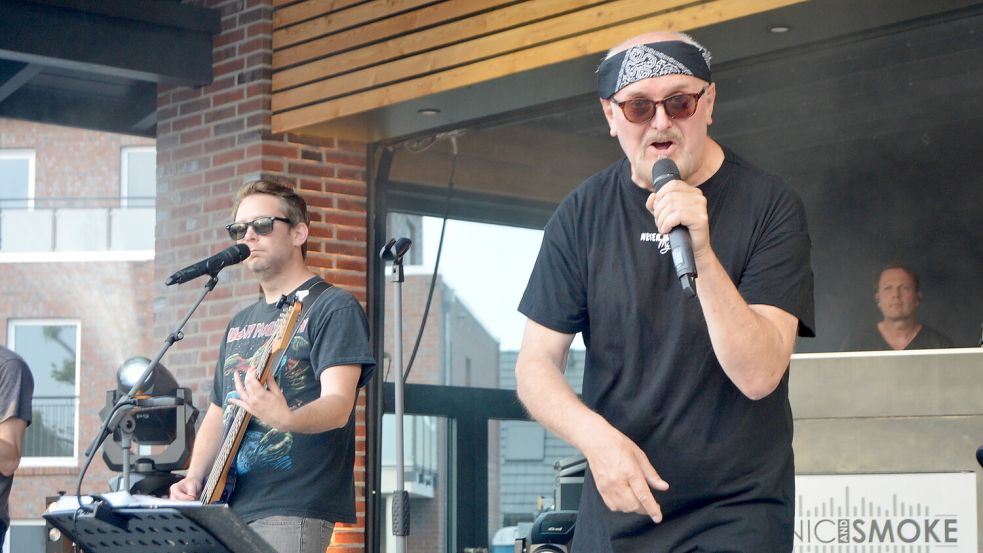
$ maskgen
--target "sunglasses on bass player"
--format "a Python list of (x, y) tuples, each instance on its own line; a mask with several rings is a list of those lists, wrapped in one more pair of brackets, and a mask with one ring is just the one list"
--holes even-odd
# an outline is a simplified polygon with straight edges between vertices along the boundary
[(662, 105), (670, 119), (682, 120), (691, 117), (695, 112), (699, 99), (706, 93), (707, 87), (697, 93), (682, 93), (673, 95), (661, 100), (653, 100), (646, 98), (632, 98), (621, 102), (612, 99), (611, 101), (620, 108), (628, 122), (639, 124), (649, 122), (656, 114), (658, 106)]
[(292, 226), (290, 219), (277, 216), (263, 216), (247, 222), (238, 222), (230, 224), (225, 227), (233, 240), (240, 240), (244, 239), (249, 227), (252, 227), (257, 234), (262, 235), (269, 235), (273, 230), (276, 221), (282, 221)]

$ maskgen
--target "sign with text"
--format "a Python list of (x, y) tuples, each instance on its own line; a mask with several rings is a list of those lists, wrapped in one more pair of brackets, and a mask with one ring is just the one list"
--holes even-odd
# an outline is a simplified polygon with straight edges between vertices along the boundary
[(976, 474), (971, 472), (954, 473), (819, 475), (796, 475), (795, 553), (822, 551), (828, 553), (849, 552), (920, 552), (977, 553), (977, 523)]

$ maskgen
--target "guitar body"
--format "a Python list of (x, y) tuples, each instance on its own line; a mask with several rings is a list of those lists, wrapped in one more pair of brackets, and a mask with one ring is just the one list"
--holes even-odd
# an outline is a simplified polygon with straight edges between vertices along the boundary
[[(242, 408), (230, 405), (226, 408), (232, 411), (225, 425), (223, 442), (207, 479), (199, 496), (199, 500), (204, 504), (227, 502), (235, 486), (235, 473), (233, 464), (252, 416)], [(302, 301), (295, 297), (292, 302), (282, 307), (283, 311), (277, 321), (277, 328), (264, 350), (257, 366), (262, 368), (257, 373), (257, 378), (261, 384), (265, 385), (277, 367), (285, 361), (285, 357), (290, 341), (294, 334), (302, 308)]]

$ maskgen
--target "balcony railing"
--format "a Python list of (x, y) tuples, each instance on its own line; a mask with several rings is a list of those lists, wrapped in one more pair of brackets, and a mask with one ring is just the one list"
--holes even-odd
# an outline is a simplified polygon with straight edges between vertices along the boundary
[(32, 404), (32, 421), (26, 432), (23, 457), (73, 457), (75, 453), (75, 429), (77, 396), (34, 396)]
[(0, 253), (53, 252), (132, 251), (152, 251), (154, 247), (154, 234), (156, 215), (153, 197), (117, 197), (56, 197), (34, 198), (0, 198)]

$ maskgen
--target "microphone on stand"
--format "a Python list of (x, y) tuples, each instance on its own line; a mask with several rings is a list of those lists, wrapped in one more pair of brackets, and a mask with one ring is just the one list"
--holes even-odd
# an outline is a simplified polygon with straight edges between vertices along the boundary
[(212, 276), (216, 275), (223, 268), (227, 266), (237, 264), (249, 257), (250, 253), (249, 247), (244, 244), (236, 244), (204, 260), (198, 262), (172, 274), (164, 283), (168, 286), (175, 284), (180, 284), (207, 274)]
[[(697, 272), (690, 233), (684, 225), (678, 225), (670, 231), (669, 238), (673, 261), (684, 292), (690, 297), (696, 297), (696, 284)], [(678, 167), (672, 159), (668, 158), (658, 159), (653, 166), (652, 171), (653, 182), (651, 187), (656, 193), (662, 186), (671, 181), (680, 179)]]

